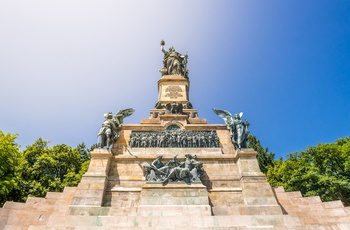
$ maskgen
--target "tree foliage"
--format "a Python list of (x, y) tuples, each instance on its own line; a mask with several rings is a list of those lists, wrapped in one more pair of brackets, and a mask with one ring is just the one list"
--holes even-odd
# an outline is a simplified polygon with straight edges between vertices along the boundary
[(260, 143), (260, 140), (257, 139), (256, 136), (250, 135), (248, 138), (248, 148), (253, 148), (258, 154), (257, 153), (257, 158), (260, 169), (263, 173), (266, 173), (268, 169), (269, 166), (273, 166), (274, 162), (274, 153), (271, 152), (270, 153), (268, 148), (263, 148)]
[(9, 199), (13, 199), (12, 195), (14, 191), (18, 189), (18, 183), (20, 179), (20, 174), (19, 172), (21, 163), (23, 159), (22, 155), (19, 149), (19, 145), (15, 141), (18, 135), (14, 134), (4, 134), (0, 129), (0, 205), (2, 205), (5, 201)]
[(49, 147), (49, 141), (45, 141), (40, 137), (35, 143), (27, 147), (23, 152), (19, 150), (19, 146), (15, 142), (16, 135), (10, 134), (4, 135), (0, 130), (0, 158), (1, 162), (0, 169), (0, 207), (6, 200), (19, 201), (24, 201), (30, 196), (43, 197), (49, 191), (61, 192), (65, 186), (76, 186), (80, 181), (83, 174), (87, 171), (90, 158), (90, 154), (83, 142), (75, 148), (63, 144), (59, 144)]
[(350, 205), (350, 137), (342, 138), (330, 144), (319, 144), (315, 147), (310, 147), (305, 151), (289, 154), (285, 161), (281, 160), (277, 161), (272, 167), (268, 168), (267, 177), (268, 180), (272, 186), (283, 186), (286, 191), (295, 191), (299, 190), (304, 196), (312, 196), (316, 195), (320, 196), (323, 201), (342, 200), (346, 205)]
[(89, 158), (89, 154), (84, 144), (79, 145), (76, 149), (63, 144), (54, 145), (52, 148), (47, 145), (50, 143), (39, 138), (33, 145), (28, 146), (24, 152), (24, 156), (26, 163), (22, 168), (22, 177), (21, 186), (24, 193), (30, 196), (44, 196), (47, 191), (62, 191), (65, 186), (76, 186), (79, 182), (83, 173), (87, 170), (87, 165)]

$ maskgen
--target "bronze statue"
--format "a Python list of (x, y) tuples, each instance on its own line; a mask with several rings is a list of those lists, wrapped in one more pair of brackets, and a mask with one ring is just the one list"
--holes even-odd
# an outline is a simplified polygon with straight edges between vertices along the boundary
[(143, 166), (146, 179), (146, 181), (153, 182), (160, 182), (164, 183), (173, 182), (184, 182), (189, 184), (192, 182), (200, 182), (200, 176), (203, 175), (203, 164), (197, 161), (195, 156), (189, 154), (184, 155), (186, 158), (184, 162), (177, 161), (177, 156), (174, 157), (165, 164), (161, 162), (163, 156), (159, 156), (150, 164), (144, 161), (141, 165)]
[(202, 168), (203, 164), (195, 160), (196, 156), (193, 157), (192, 155), (186, 153), (185, 157), (186, 157), (185, 161), (175, 167), (171, 169), (168, 175), (163, 182), (164, 183), (171, 181), (171, 182), (182, 181), (187, 182), (185, 183), (196, 182), (200, 182), (200, 177), (202, 174)]
[(218, 136), (215, 130), (200, 131), (184, 130), (174, 130), (152, 131), (133, 131), (130, 135), (129, 147), (132, 148), (219, 148), (220, 144)]
[(242, 121), (241, 119), (243, 115), (243, 113), (235, 114), (234, 119), (232, 119), (232, 117), (231, 113), (225, 110), (218, 109), (213, 107), (213, 111), (219, 116), (224, 119), (225, 122), (229, 130), (230, 130), (231, 140), (235, 147), (240, 149), (243, 148), (247, 148), (247, 140), (249, 133), (250, 133), (248, 129), (249, 125), (250, 125), (248, 121)]
[(108, 148), (116, 141), (119, 136), (118, 131), (118, 129), (122, 123), (124, 118), (133, 114), (135, 110), (131, 108), (128, 109), (120, 110), (114, 117), (112, 113), (113, 112), (111, 112), (104, 114), (105, 120), (103, 123), (101, 128), (97, 136), (100, 138), (98, 145), (101, 149), (102, 148), (106, 146)]
[(188, 54), (184, 55), (181, 54), (177, 52), (176, 51), (174, 47), (170, 47), (168, 51), (167, 52), (164, 48), (165, 43), (163, 39), (160, 44), (161, 46), (161, 50), (164, 54), (163, 61), (163, 68), (159, 71), (162, 73), (162, 77), (164, 75), (181, 75), (187, 78), (188, 78), (188, 71), (187, 66), (188, 58)]

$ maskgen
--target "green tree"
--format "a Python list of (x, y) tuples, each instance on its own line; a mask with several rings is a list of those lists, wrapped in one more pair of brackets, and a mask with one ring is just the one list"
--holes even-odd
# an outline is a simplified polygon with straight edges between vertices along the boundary
[(274, 153), (268, 151), (270, 150), (267, 148), (264, 149), (261, 145), (259, 140), (254, 135), (250, 135), (248, 138), (248, 146), (249, 148), (253, 148), (258, 154), (257, 153), (257, 158), (260, 169), (263, 173), (267, 173), (268, 168), (269, 166), (273, 166), (275, 161), (274, 158), (275, 157)]
[(63, 144), (54, 145), (52, 148), (48, 146), (49, 142), (40, 138), (32, 145), (28, 146), (24, 151), (25, 162), (22, 166), (21, 196), (23, 200), (28, 196), (35, 196), (42, 197), (49, 191), (62, 191), (65, 186), (75, 186), (79, 183), (83, 173), (87, 170), (90, 156), (84, 143), (80, 144), (76, 149)]
[(275, 163), (273, 167), (268, 168), (267, 177), (268, 180), (272, 186), (284, 186), (286, 191), (294, 191), (299, 190), (304, 196), (320, 196), (323, 201), (342, 200), (346, 205), (350, 205), (350, 137), (346, 138), (342, 138), (330, 144), (320, 144), (315, 147), (310, 147), (305, 151), (289, 154), (285, 161), (280, 160)]
[(0, 190), (0, 208), (6, 200), (16, 200), (17, 198), (14, 192), (18, 187), (18, 183), (20, 179), (19, 169), (22, 161), (23, 161), (22, 153), (19, 149), (19, 145), (15, 141), (18, 135), (14, 134), (4, 134), (0, 129)]

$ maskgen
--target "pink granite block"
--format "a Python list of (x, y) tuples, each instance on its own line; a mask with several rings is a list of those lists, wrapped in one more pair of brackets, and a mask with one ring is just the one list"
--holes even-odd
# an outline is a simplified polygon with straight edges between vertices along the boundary
[(330, 209), (337, 208), (342, 208), (344, 207), (343, 203), (339, 200), (337, 201), (323, 202), (322, 205), (324, 209), (327, 209), (332, 208)]
[(346, 230), (350, 229), (350, 222), (348, 223), (340, 223), (336, 224), (335, 228), (332, 229)]
[(6, 216), (0, 216), (0, 229), (5, 225), (6, 225), (8, 217)]
[(301, 226), (302, 224), (300, 218), (296, 216), (283, 215), (282, 219), (283, 219), (284, 226), (291, 227), (297, 226)]
[(32, 206), (40, 204), (38, 205), (40, 205), (46, 202), (46, 199), (44, 198), (32, 197), (28, 197), (25, 203), (27, 207), (28, 206)]
[(282, 215), (282, 211), (280, 207), (281, 206), (275, 205), (272, 206), (268, 205), (263, 205), (249, 206), (245, 206), (241, 205), (243, 206), (239, 206), (239, 211), (240, 215)]
[(276, 192), (274, 193), (284, 193), (285, 191), (283, 186), (277, 186), (279, 187), (275, 187), (271, 188)]
[(7, 220), (7, 224), (10, 225), (15, 225), (19, 224), (21, 219), (20, 218), (22, 217), (22, 213), (24, 213), (20, 210), (10, 210), (9, 215)]
[(286, 195), (291, 198), (301, 198), (302, 196), (301, 192), (300, 191), (297, 191), (293, 192), (286, 192)]
[(127, 225), (126, 222), (127, 224), (128, 217), (126, 216), (99, 216), (97, 219), (97, 223), (102, 226), (109, 226), (107, 227), (115, 226), (122, 227)]
[(306, 205), (311, 205), (318, 204), (322, 203), (322, 202), (319, 196), (311, 196), (311, 197), (295, 198), (292, 199), (293, 203), (296, 203)]
[(26, 203), (15, 202), (7, 201), (3, 206), (3, 208), (16, 210), (20, 210), (24, 208), (25, 204)]
[(239, 208), (238, 206), (234, 207), (212, 207), (212, 211), (214, 216), (218, 216), (235, 215), (240, 215)]
[(65, 187), (63, 191), (63, 194), (70, 194), (74, 193), (77, 189), (77, 187)]
[(253, 217), (255, 221), (254, 225), (257, 226), (283, 226), (284, 224), (284, 222), (283, 215), (266, 215), (260, 216), (262, 215), (255, 215), (257, 216), (253, 216)]
[(1, 230), (26, 230), (29, 228), (25, 226), (13, 225), (5, 225), (3, 229)]
[(9, 215), (10, 209), (4, 208), (0, 208), (0, 217), (8, 217)]
[(276, 196), (280, 202), (284, 201), (283, 202), (287, 201), (290, 202), (291, 197), (286, 193), (276, 193)]
[(58, 200), (59, 199), (62, 197), (62, 193), (58, 192), (48, 192), (45, 197), (45, 198), (50, 199)]
[(66, 217), (64, 221), (65, 226), (97, 226), (98, 222), (97, 221), (97, 217), (95, 216), (66, 216)]

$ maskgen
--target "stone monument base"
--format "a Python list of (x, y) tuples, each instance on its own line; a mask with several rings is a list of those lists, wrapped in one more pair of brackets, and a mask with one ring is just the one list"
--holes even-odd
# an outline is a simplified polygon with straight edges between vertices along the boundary
[(180, 182), (178, 183), (168, 183), (166, 186), (161, 183), (148, 183), (142, 187), (140, 198), (140, 204), (138, 207), (138, 214), (142, 216), (186, 216), (190, 215), (207, 216), (211, 216), (211, 208), (209, 204), (207, 188), (201, 183), (193, 183), (190, 185)]

